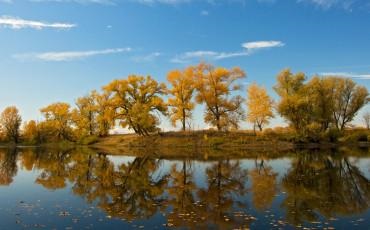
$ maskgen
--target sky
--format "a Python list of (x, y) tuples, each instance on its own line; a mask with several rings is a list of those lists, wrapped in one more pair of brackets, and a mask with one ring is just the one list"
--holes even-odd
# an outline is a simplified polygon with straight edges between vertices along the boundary
[[(284, 68), (290, 68), (294, 72), (302, 71), (309, 77), (316, 74), (325, 75), (333, 74), (351, 78), (370, 89), (370, 3), (366, 0), (0, 0), (0, 110), (10, 105), (15, 105), (20, 109), (23, 120), (42, 119), (39, 109), (51, 103), (63, 101), (74, 104), (75, 99), (86, 94), (93, 89), (99, 89), (114, 79), (123, 78), (131, 74), (150, 75), (160, 82), (165, 82), (168, 71), (207, 61), (217, 66), (229, 67), (240, 66), (247, 74), (247, 78), (241, 82), (245, 88), (239, 93), (245, 98), (247, 85), (254, 82), (266, 87), (273, 98), (279, 100), (272, 88), (276, 81), (277, 74)], [(202, 120), (202, 107), (198, 106), (194, 114), (194, 128), (203, 128), (207, 127)], [(272, 121), (272, 126), (284, 124), (284, 120), (278, 117)], [(162, 117), (162, 128), (166, 130), (171, 129), (168, 121)], [(241, 126), (245, 128), (250, 127), (245, 121)], [(370, 109), (366, 106), (360, 114)], [(356, 122), (360, 124), (360, 115)]]

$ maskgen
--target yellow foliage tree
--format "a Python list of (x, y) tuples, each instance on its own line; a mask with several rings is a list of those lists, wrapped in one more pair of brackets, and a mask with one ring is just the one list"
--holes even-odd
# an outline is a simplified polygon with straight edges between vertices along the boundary
[(192, 100), (194, 92), (194, 79), (193, 81), (194, 73), (194, 67), (190, 67), (182, 71), (176, 70), (169, 72), (167, 78), (168, 82), (172, 85), (172, 88), (168, 91), (171, 96), (168, 100), (168, 104), (171, 108), (170, 113), (170, 120), (175, 127), (177, 121), (181, 121), (182, 125), (182, 130), (185, 131), (186, 129), (186, 120), (191, 118), (192, 114), (192, 110), (194, 109), (194, 104)]
[(134, 75), (130, 75), (127, 79), (115, 80), (106, 86), (104, 88), (105, 92), (111, 95), (109, 104), (115, 109), (115, 118), (119, 120), (120, 124), (123, 128), (127, 127), (134, 130), (138, 135), (149, 135), (149, 133), (157, 130), (156, 126), (158, 125), (159, 120), (155, 113), (158, 112), (166, 115), (167, 107), (160, 95), (165, 94), (166, 88), (165, 84), (160, 84), (149, 76), (146, 77)]
[(269, 119), (274, 117), (273, 114), (272, 110), (273, 106), (273, 101), (267, 93), (266, 89), (262, 87), (260, 87), (256, 84), (251, 84), (248, 88), (247, 92), (248, 96), (247, 104), (248, 110), (247, 117), (248, 121), (254, 124), (254, 127), (258, 127), (261, 132), (262, 130), (264, 125), (268, 124), (269, 123)]
[(209, 64), (201, 63), (196, 67), (195, 78), (195, 86), (198, 92), (195, 100), (199, 103), (204, 103), (206, 106), (205, 116), (204, 118), (205, 122), (217, 127), (218, 130), (227, 129), (231, 127), (238, 128), (239, 123), (244, 117), (243, 110), (241, 107), (243, 100), (241, 96), (231, 96), (232, 92), (240, 89), (240, 85), (236, 81), (245, 77), (246, 75), (244, 71), (237, 67), (230, 69), (219, 67), (215, 67)]
[(50, 131), (52, 136), (57, 139), (60, 140), (70, 140), (71, 131), (72, 115), (70, 109), (70, 105), (66, 103), (63, 103), (59, 102), (50, 105), (40, 110), (43, 115), (44, 115), (45, 119), (45, 120), (42, 125), (43, 126)]
[(35, 143), (39, 142), (39, 130), (37, 122), (35, 120), (31, 120), (29, 121), (24, 123), (23, 130), (23, 137), (27, 142), (31, 143)]
[(96, 123), (99, 136), (107, 136), (109, 133), (109, 131), (114, 125), (115, 109), (110, 105), (110, 101), (109, 99), (110, 95), (106, 93), (101, 93), (103, 94), (97, 94), (96, 97), (96, 104), (97, 108), (96, 113), (97, 111), (96, 119)]
[(96, 98), (99, 94), (94, 90), (89, 94), (83, 97), (81, 97), (76, 100), (76, 104), (77, 108), (75, 108), (72, 112), (72, 114), (73, 120), (77, 128), (77, 134), (80, 136), (90, 136), (95, 134), (96, 132), (96, 113), (97, 111)]
[(5, 135), (9, 141), (14, 141), (12, 142), (18, 143), (20, 134), (19, 130), (21, 125), (22, 120), (18, 110), (15, 106), (10, 106), (5, 109), (2, 113), (0, 117), (0, 123), (5, 133)]

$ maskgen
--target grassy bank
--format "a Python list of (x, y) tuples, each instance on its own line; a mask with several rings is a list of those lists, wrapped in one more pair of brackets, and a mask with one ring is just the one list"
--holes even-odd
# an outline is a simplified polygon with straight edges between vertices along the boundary
[(256, 136), (252, 133), (248, 132), (226, 132), (204, 131), (199, 131), (197, 132), (170, 132), (143, 137), (132, 134), (120, 135), (114, 135), (107, 137), (98, 139), (98, 141), (92, 145), (98, 147), (103, 147), (132, 148), (150, 148), (154, 147), (163, 148), (216, 148), (221, 149), (228, 148), (226, 149), (235, 148), (258, 148), (272, 146), (275, 148), (291, 148), (293, 144), (275, 137), (265, 136)]

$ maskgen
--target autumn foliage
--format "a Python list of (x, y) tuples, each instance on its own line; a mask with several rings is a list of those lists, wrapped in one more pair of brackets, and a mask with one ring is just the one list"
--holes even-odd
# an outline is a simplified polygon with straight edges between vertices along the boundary
[[(356, 84), (353, 80), (335, 76), (323, 77), (315, 76), (308, 80), (304, 73), (293, 73), (287, 68), (277, 75), (277, 84), (273, 87), (279, 98), (275, 104), (265, 88), (254, 83), (247, 88), (247, 98), (243, 98), (240, 94), (246, 73), (240, 67), (228, 68), (220, 67), (202, 63), (179, 70), (172, 70), (167, 75), (168, 84), (158, 82), (151, 76), (130, 75), (126, 78), (117, 79), (104, 86), (101, 91), (95, 90), (75, 100), (75, 107), (65, 102), (57, 102), (44, 107), (40, 111), (43, 117), (41, 121), (29, 121), (24, 123), (22, 130), (20, 128), (22, 120), (16, 107), (7, 107), (0, 116), (1, 132), (0, 139), (17, 143), (21, 139), (28, 143), (39, 143), (64, 140), (71, 141), (78, 141), (84, 138), (108, 136), (113, 128), (118, 127), (129, 129), (142, 136), (146, 136), (161, 131), (158, 127), (163, 120), (168, 118), (174, 127), (180, 124), (182, 132), (194, 128), (193, 114), (196, 107), (201, 106), (204, 110), (203, 120), (207, 125), (220, 131), (226, 131), (239, 128), (242, 121), (248, 121), (261, 132), (276, 114), (280, 115), (298, 135), (319, 137), (324, 133), (333, 133), (333, 130), (344, 130), (368, 101), (368, 92), (366, 88)], [(370, 119), (364, 116), (364, 121), (368, 125)], [(247, 113), (243, 108), (246, 104)]]

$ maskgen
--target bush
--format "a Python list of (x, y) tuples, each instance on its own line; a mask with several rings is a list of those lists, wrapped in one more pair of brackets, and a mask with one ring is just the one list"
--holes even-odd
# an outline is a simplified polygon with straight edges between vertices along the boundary
[(355, 130), (351, 132), (350, 133), (345, 135), (342, 140), (344, 142), (367, 142), (368, 140), (369, 132), (365, 130)]
[(328, 141), (331, 142), (337, 142), (338, 140), (342, 135), (342, 133), (336, 128), (332, 128), (328, 129), (325, 133), (324, 132), (323, 139)]

